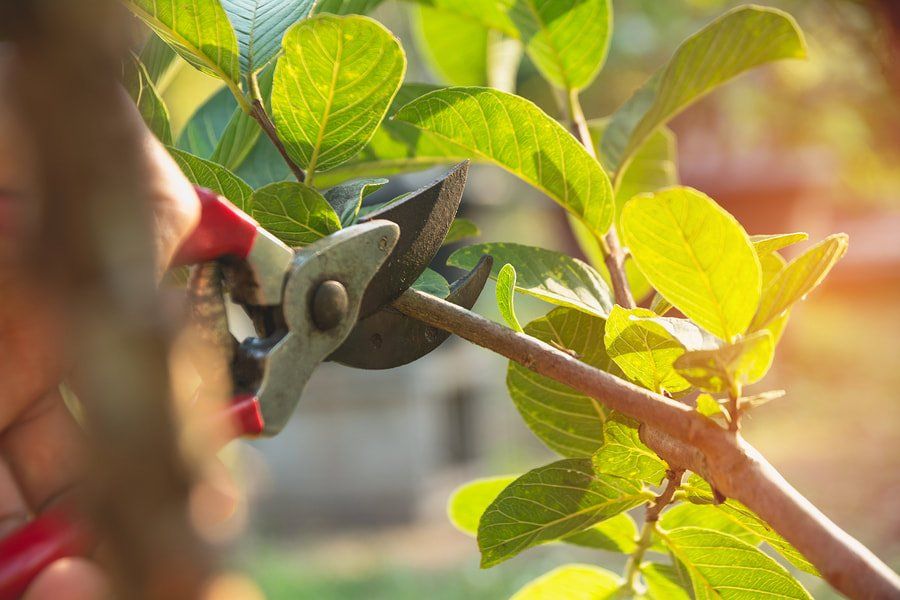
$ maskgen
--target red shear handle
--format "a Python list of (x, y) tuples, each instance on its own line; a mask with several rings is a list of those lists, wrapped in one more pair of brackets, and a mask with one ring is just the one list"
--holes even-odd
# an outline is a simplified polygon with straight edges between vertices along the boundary
[(18, 530), (0, 542), (0, 600), (15, 600), (23, 594), (29, 585), (45, 567), (62, 558), (85, 555), (93, 546), (94, 540), (83, 524), (67, 518), (62, 510), (56, 509), (45, 513)]
[[(94, 547), (94, 538), (83, 523), (73, 519), (62, 507), (46, 512), (0, 541), (0, 600), (15, 600), (20, 597), (35, 578), (46, 568), (59, 559), (77, 556), (84, 556)], [(256, 436), (263, 432), (264, 424), (258, 399), (252, 395), (242, 395), (234, 398), (230, 406), (214, 417), (214, 426), (229, 426), (235, 437)]]
[(222, 197), (207, 189), (195, 187), (201, 206), (201, 214), (199, 223), (195, 229), (182, 244), (172, 262), (173, 267), (212, 261), (225, 256), (233, 256), (239, 258), (246, 258), (250, 251), (256, 238), (258, 224), (250, 217)]

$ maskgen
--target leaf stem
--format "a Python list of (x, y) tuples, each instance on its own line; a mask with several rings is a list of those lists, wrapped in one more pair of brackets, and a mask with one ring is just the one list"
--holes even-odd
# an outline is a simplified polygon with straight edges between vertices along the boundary
[(641, 530), (641, 534), (636, 548), (627, 561), (623, 577), (625, 582), (624, 586), (626, 590), (637, 593), (636, 584), (643, 557), (652, 544), (654, 532), (662, 510), (672, 502), (675, 493), (681, 484), (684, 473), (684, 470), (668, 470), (666, 486), (661, 494), (657, 496), (653, 504), (647, 508), (645, 520)]
[(299, 182), (306, 182), (306, 175), (302, 168), (293, 161), (282, 142), (272, 121), (265, 108), (264, 100), (261, 93), (256, 73), (251, 73), (247, 78), (250, 93), (252, 101), (248, 112), (259, 124), (261, 128), (266, 134), (275, 146), (284, 160)]
[(740, 405), (739, 401), (742, 394), (742, 386), (738, 383), (732, 383), (729, 387), (728, 394), (729, 400), (728, 409), (730, 418), (729, 421), (729, 430), (736, 433), (740, 430)]
[[(605, 264), (609, 273), (616, 303), (627, 309), (635, 308), (636, 304), (628, 283), (624, 268), (625, 256), (620, 244), (614, 223), (605, 236), (598, 236), (598, 241), (603, 251)], [(577, 90), (569, 90), (567, 96), (567, 110), (571, 131), (594, 159), (598, 159), (595, 146), (582, 108)]]

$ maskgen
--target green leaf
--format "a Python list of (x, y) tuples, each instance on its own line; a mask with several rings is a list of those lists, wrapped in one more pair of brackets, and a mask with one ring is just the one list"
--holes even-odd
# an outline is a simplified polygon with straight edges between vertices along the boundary
[(219, 0), (194, 0), (190, 3), (180, 3), (158, 0), (128, 0), (128, 7), (146, 23), (191, 65), (208, 74), (225, 81), (236, 95), (240, 95), (239, 83), (241, 79), (236, 35)]
[(245, 74), (255, 73), (264, 67), (279, 52), (282, 38), (286, 30), (296, 22), (308, 16), (313, 8), (316, 0), (221, 0), (222, 5), (236, 32), (241, 70)]
[(655, 563), (644, 563), (640, 568), (647, 587), (646, 600), (692, 600), (691, 594), (685, 588), (677, 571), (674, 566)]
[(703, 332), (687, 320), (660, 317), (650, 310), (640, 308), (628, 310), (616, 305), (610, 312), (605, 331), (604, 341), (607, 352), (629, 379), (648, 389), (660, 393), (664, 392), (677, 393), (690, 388), (690, 383), (677, 374), (673, 366), (674, 361), (686, 351), (686, 345), (693, 348), (704, 346)]
[(622, 582), (619, 576), (602, 568), (586, 564), (567, 564), (552, 570), (527, 584), (513, 595), (510, 600), (551, 600), (555, 599), (576, 600), (605, 600), (614, 598)]
[(625, 205), (621, 218), (622, 237), (638, 266), (654, 288), (689, 318), (715, 335), (727, 341), (746, 331), (759, 303), (761, 280), (759, 260), (744, 230), (735, 219), (706, 195), (692, 188), (676, 187), (652, 194), (638, 195)]
[(843, 256), (847, 250), (850, 238), (845, 234), (833, 234), (790, 262), (772, 281), (763, 294), (758, 311), (751, 324), (751, 330), (758, 330), (766, 326), (794, 304), (803, 299), (822, 282), (832, 268)]
[(630, 479), (637, 479), (658, 486), (667, 473), (668, 465), (640, 440), (638, 429), (639, 423), (619, 413), (613, 412), (603, 425), (603, 443), (591, 458), (595, 472)]
[(139, 55), (141, 63), (145, 65), (149, 78), (157, 87), (161, 93), (164, 88), (162, 87), (163, 79), (170, 71), (176, 55), (173, 49), (156, 34), (150, 33)]
[(716, 500), (710, 487), (704, 480), (695, 474), (691, 474), (686, 483), (681, 486), (687, 493), (687, 498), (693, 503), (708, 506), (722, 513), (737, 526), (746, 530), (748, 535), (753, 535), (764, 541), (778, 552), (794, 566), (803, 571), (818, 576), (819, 574), (813, 565), (806, 560), (794, 547), (743, 504), (731, 499), (721, 503)]
[(340, 221), (337, 215), (322, 195), (316, 190), (298, 182), (282, 182), (268, 185), (255, 191), (252, 198), (252, 215), (261, 225), (287, 244), (293, 247), (304, 246), (341, 229)]
[[(460, 531), (474, 537), (477, 533), (478, 525), (482, 515), (499, 494), (515, 480), (517, 476), (499, 476), (479, 479), (466, 483), (455, 490), (448, 501), (448, 515), (453, 525)], [(623, 512), (599, 523), (592, 527), (565, 537), (558, 541), (570, 544), (626, 554), (630, 553), (635, 549), (638, 535), (637, 528), (633, 520), (627, 513)]]
[(482, 516), (478, 531), (478, 542), (482, 555), (481, 567), (487, 568), (509, 559), (528, 548), (559, 539), (647, 502), (654, 496), (635, 483), (616, 477), (595, 474), (588, 459), (566, 459), (531, 471), (514, 481), (494, 500)]
[[(382, 123), (367, 146), (355, 157), (337, 168), (317, 176), (317, 181), (324, 185), (341, 182), (349, 178), (368, 176), (385, 176), (398, 173), (425, 169), (437, 166), (456, 163), (468, 158), (469, 152), (436, 135), (419, 129), (407, 123), (386, 118)], [(435, 85), (416, 83), (408, 83), (401, 86), (389, 110), (391, 114), (417, 97), (439, 88)]]
[(406, 59), (399, 42), (385, 27), (368, 17), (320, 15), (300, 22), (289, 30), (283, 40), (284, 55), (277, 62), (272, 93), (272, 108), (277, 130), (291, 157), (302, 167), (312, 172), (332, 168), (352, 158), (369, 142), (383, 118), (402, 81), (406, 68)]
[(808, 234), (803, 232), (795, 232), (784, 234), (775, 234), (753, 235), (749, 237), (760, 257), (808, 239)]
[(784, 567), (755, 547), (732, 536), (714, 531), (697, 527), (682, 527), (661, 535), (671, 553), (686, 569), (692, 582), (695, 596), (706, 598), (756, 598), (764, 595), (782, 598), (808, 599), (812, 598)]
[(226, 198), (241, 210), (248, 212), (253, 191), (247, 183), (220, 165), (206, 160), (169, 146), (168, 151), (185, 175), (192, 183), (212, 190)]
[(411, 0), (417, 3), (467, 18), (479, 23), (488, 28), (497, 30), (511, 36), (518, 36), (518, 31), (511, 18), (511, 11), (518, 0)]
[(441, 298), (446, 298), (450, 292), (450, 287), (448, 282), (442, 275), (431, 269), (426, 269), (412, 285), (411, 287), (419, 291)]
[(489, 30), (480, 23), (469, 18), (445, 11), (432, 8), (426, 5), (411, 8), (417, 45), (421, 50), (426, 63), (440, 80), (451, 85), (474, 86), (487, 86), (488, 60), (488, 46)]
[(612, 9), (608, 0), (525, 0), (513, 4), (510, 16), (518, 31), (529, 56), (543, 76), (555, 86), (564, 90), (579, 90), (585, 88), (593, 81), (606, 59), (612, 28)]
[[(267, 136), (259, 136), (258, 141), (235, 172), (254, 188), (259, 188), (272, 183), (294, 180), (294, 175), (275, 146)], [(346, 180), (346, 177), (334, 180), (336, 184)], [(318, 179), (319, 184), (324, 183)]]
[(346, 227), (354, 222), (360, 210), (362, 202), (365, 197), (381, 188), (388, 183), (388, 179), (376, 178), (365, 178), (349, 181), (326, 190), (323, 194), (325, 198), (339, 216), (342, 226)]
[(123, 85), (135, 103), (142, 118), (150, 130), (163, 144), (168, 145), (172, 144), (172, 133), (169, 120), (169, 112), (145, 67), (137, 57), (132, 55), (125, 64)]
[(727, 413), (719, 402), (709, 394), (704, 393), (697, 396), (696, 411), (708, 417), (723, 417), (727, 418)]
[(756, 546), (760, 543), (761, 538), (726, 512), (710, 504), (694, 504), (689, 502), (675, 505), (665, 511), (660, 518), (659, 525), (665, 530), (672, 530), (683, 527), (702, 527), (733, 536), (751, 545)]
[(314, 14), (329, 13), (337, 15), (358, 14), (368, 14), (384, 0), (319, 0), (313, 10)]
[(613, 304), (610, 290), (597, 271), (582, 261), (558, 252), (536, 247), (510, 243), (484, 243), (459, 249), (448, 258), (447, 264), (468, 270), (472, 269), (483, 255), (488, 254), (494, 258), (494, 267), (490, 276), (496, 279), (503, 264), (510, 263), (517, 273), (516, 291), (532, 296), (553, 304), (577, 309), (596, 316), (606, 317)]
[(468, 219), (458, 217), (453, 221), (449, 230), (445, 237), (443, 245), (449, 245), (471, 237), (477, 237), (481, 235), (480, 229), (474, 222)]
[(225, 131), (236, 112), (242, 112), (233, 96), (227, 88), (223, 88), (214, 94), (196, 110), (182, 130), (177, 141), (177, 147), (200, 157), (210, 159), (215, 151)]
[[(590, 457), (602, 443), (607, 410), (600, 402), (565, 385), (533, 372), (511, 360), (507, 374), (507, 388), (514, 403), (528, 426), (548, 447), (564, 456), (575, 457)], [(619, 371), (599, 341), (603, 336), (605, 323), (603, 319), (569, 308), (557, 308), (547, 315), (532, 322), (525, 327), (525, 333), (572, 354), (587, 364), (618, 375)]]
[(737, 8), (725, 14), (685, 41), (678, 49), (668, 64), (649, 79), (614, 115), (602, 142), (602, 155), (610, 172), (618, 172), (653, 131), (717, 86), (753, 67), (776, 60), (790, 58), (806, 58), (806, 47), (801, 33), (792, 16), (776, 9), (751, 6)]
[(580, 219), (597, 235), (605, 234), (612, 222), (613, 212), (612, 190), (608, 178), (594, 158), (560, 125), (530, 101), (514, 95), (487, 88), (447, 88), (425, 94), (400, 109), (394, 118), (431, 132), (468, 150), (472, 157), (493, 162), (544, 192), (571, 213)]
[(456, 489), (449, 498), (447, 510), (450, 521), (458, 530), (472, 536), (477, 534), (478, 525), (482, 515), (499, 494), (515, 480), (517, 476), (500, 476), (477, 479), (469, 482)]
[(522, 332), (524, 331), (517, 318), (514, 306), (514, 290), (516, 283), (516, 271), (513, 265), (506, 263), (500, 270), (496, 279), (496, 297), (499, 312), (508, 325), (517, 332)]
[(770, 331), (762, 331), (750, 335), (733, 344), (724, 345), (714, 350), (688, 351), (675, 361), (674, 366), (678, 373), (694, 385), (707, 392), (719, 393), (757, 382), (767, 373), (772, 363), (774, 352), (774, 340)]

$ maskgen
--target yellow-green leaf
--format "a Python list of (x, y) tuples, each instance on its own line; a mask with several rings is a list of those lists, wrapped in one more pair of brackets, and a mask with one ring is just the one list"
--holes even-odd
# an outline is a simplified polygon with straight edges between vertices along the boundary
[(255, 191), (251, 201), (252, 215), (260, 224), (290, 246), (295, 247), (304, 246), (341, 229), (339, 217), (321, 194), (316, 190), (298, 182), (283, 182), (268, 185)]
[(406, 68), (406, 59), (399, 42), (383, 25), (367, 17), (354, 15), (343, 17), (324, 14), (300, 22), (287, 31), (282, 43), (284, 53), (276, 65), (272, 94), (272, 109), (277, 130), (291, 157), (302, 167), (311, 171), (330, 169), (352, 158), (369, 142), (385, 115), (402, 81)]
[(513, 595), (510, 600), (606, 600), (614, 598), (622, 582), (619, 576), (602, 568), (586, 564), (567, 564), (552, 570), (527, 584)]
[(710, 395), (702, 392), (697, 398), (696, 405), (696, 411), (708, 417), (723, 417), (727, 418), (727, 413), (719, 402)]
[(316, 4), (313, 10), (313, 14), (330, 13), (338, 15), (357, 14), (367, 14), (379, 5), (384, 0), (319, 0)]
[(482, 555), (481, 566), (487, 568), (509, 559), (528, 548), (560, 539), (642, 504), (653, 498), (653, 494), (642, 489), (639, 484), (617, 477), (595, 474), (589, 459), (566, 459), (533, 470), (515, 480), (492, 502), (481, 518), (478, 530), (478, 544)]
[(517, 332), (524, 332), (515, 313), (514, 300), (514, 290), (516, 283), (516, 272), (514, 266), (506, 262), (500, 270), (497, 276), (496, 283), (496, 297), (499, 312), (508, 325)]
[(780, 10), (765, 7), (747, 6), (737, 8), (723, 15), (689, 38), (679, 47), (670, 61), (644, 84), (613, 116), (612, 121), (602, 141), (602, 155), (610, 172), (618, 172), (628, 161), (634, 152), (653, 131), (717, 86), (753, 67), (776, 60), (790, 58), (806, 58), (806, 46), (796, 22), (790, 15)]
[(624, 244), (628, 247), (638, 266), (654, 288), (671, 303), (696, 323), (727, 342), (745, 332), (759, 305), (761, 274), (759, 261), (746, 233), (737, 220), (704, 194), (689, 187), (675, 187), (651, 194), (642, 194), (630, 200), (624, 207), (620, 224)]
[(189, 3), (180, 3), (158, 0), (129, 0), (128, 5), (132, 11), (153, 29), (177, 52), (193, 66), (208, 74), (223, 80), (239, 95), (241, 78), (236, 35), (219, 0), (195, 0)]
[(409, 123), (466, 149), (471, 157), (495, 163), (542, 191), (579, 219), (597, 235), (605, 234), (612, 222), (613, 208), (612, 191), (609, 180), (597, 161), (558, 123), (530, 101), (514, 95), (487, 88), (454, 87), (434, 91), (417, 98), (396, 112), (395, 119)]
[(153, 82), (144, 65), (136, 56), (131, 55), (125, 65), (123, 82), (124, 86), (135, 103), (142, 118), (150, 130), (163, 144), (168, 145), (172, 144), (172, 133), (170, 125), (168, 109), (159, 94)]
[(774, 340), (771, 332), (765, 330), (750, 335), (732, 344), (725, 345), (714, 350), (689, 351), (678, 358), (673, 365), (679, 374), (694, 385), (708, 392), (717, 393), (733, 390), (737, 387), (757, 382), (765, 376), (771, 366), (774, 354)]
[(804, 232), (793, 232), (795, 233), (777, 234), (771, 234), (751, 235), (750, 239), (759, 255), (762, 256), (782, 249), (789, 246), (808, 239), (808, 234)]
[(822, 282), (832, 268), (843, 256), (847, 250), (850, 238), (845, 234), (833, 234), (790, 262), (770, 283), (762, 297), (758, 311), (751, 324), (751, 330), (757, 330), (765, 327), (796, 303), (804, 298)]
[(562, 253), (531, 246), (509, 243), (484, 243), (461, 248), (448, 258), (449, 265), (468, 270), (473, 269), (483, 255), (490, 255), (495, 259), (491, 277), (496, 278), (502, 265), (509, 263), (514, 267), (517, 275), (515, 291), (533, 296), (550, 303), (577, 309), (596, 316), (606, 317), (613, 304), (610, 290), (597, 271), (583, 262)]
[(439, 80), (449, 85), (476, 86), (484, 86), (488, 84), (488, 59), (489, 29), (477, 21), (470, 18), (423, 4), (411, 9), (417, 45), (421, 50), (426, 63)]
[[(600, 402), (565, 385), (533, 372), (518, 363), (510, 361), (507, 375), (507, 387), (513, 401), (529, 428), (550, 448), (563, 456), (578, 457), (590, 457), (602, 443), (607, 410)], [(575, 356), (587, 364), (618, 375), (620, 371), (606, 353), (602, 343), (605, 321), (580, 311), (568, 308), (557, 308), (546, 316), (533, 321), (525, 327), (525, 333), (535, 337)]]
[(592, 461), (595, 472), (621, 477), (631, 480), (635, 479), (658, 485), (666, 475), (669, 466), (641, 441), (638, 429), (638, 422), (619, 413), (612, 413), (603, 425), (603, 443), (593, 456)]

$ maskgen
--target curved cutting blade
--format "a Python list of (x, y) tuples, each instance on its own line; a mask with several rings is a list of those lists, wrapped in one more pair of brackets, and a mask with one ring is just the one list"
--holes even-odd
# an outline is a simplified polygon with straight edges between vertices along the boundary
[(442, 244), (459, 208), (466, 181), (469, 162), (465, 160), (451, 169), (447, 174), (403, 199), (371, 213), (362, 219), (360, 223), (381, 219), (391, 221), (400, 226), (400, 237), (392, 253), (368, 286), (360, 308), (360, 318), (371, 315), (394, 300), (413, 284), (429, 265)]
[[(436, 349), (449, 337), (449, 333), (429, 326), (405, 315), (387, 306), (367, 318), (360, 321), (339, 349), (329, 359), (351, 367), (367, 369), (389, 369), (412, 362)], [(454, 283), (446, 301), (471, 309), (483, 289), (491, 271), (493, 261), (490, 256), (483, 256), (474, 269)]]

